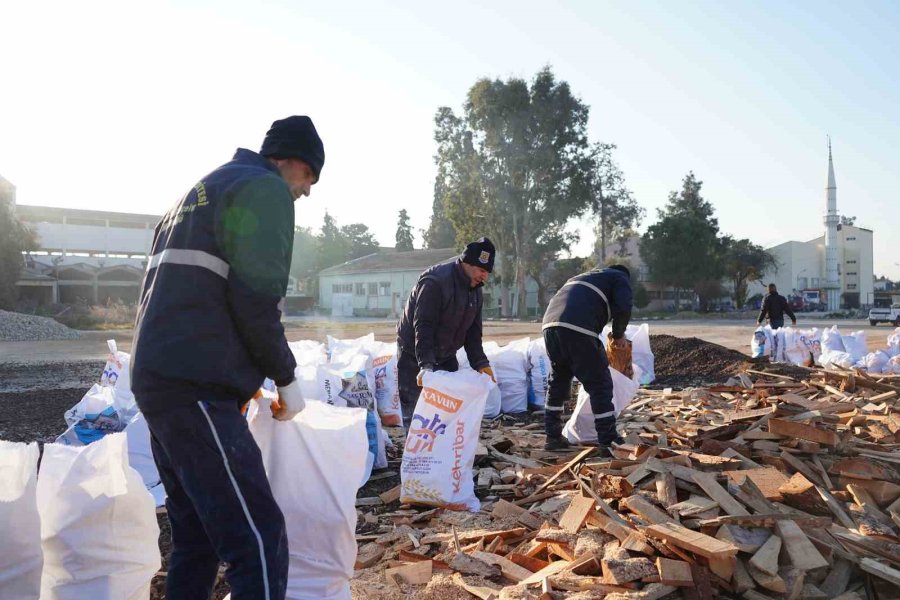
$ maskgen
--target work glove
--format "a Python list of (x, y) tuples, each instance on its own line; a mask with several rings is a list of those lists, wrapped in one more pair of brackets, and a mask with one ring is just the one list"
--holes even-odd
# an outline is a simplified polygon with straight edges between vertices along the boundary
[(427, 364), (422, 366), (422, 367), (417, 375), (417, 384), (419, 387), (423, 387), (423, 377), (426, 372), (433, 372), (433, 365)]
[(616, 339), (609, 334), (607, 345), (607, 351), (609, 366), (618, 371), (629, 378), (633, 376), (632, 353), (631, 342), (624, 337)]
[(275, 419), (283, 421), (288, 421), (292, 419), (305, 408), (306, 404), (301, 391), (298, 380), (294, 379), (290, 384), (276, 388), (278, 392), (278, 397), (276, 401), (272, 403), (272, 411)]
[(488, 366), (480, 368), (479, 372), (483, 374), (486, 374), (491, 377), (492, 381), (496, 384), (496, 380), (492, 367)]

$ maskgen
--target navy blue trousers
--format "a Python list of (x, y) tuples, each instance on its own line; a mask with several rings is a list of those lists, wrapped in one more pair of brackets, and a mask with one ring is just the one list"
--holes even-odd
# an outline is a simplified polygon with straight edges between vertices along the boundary
[(231, 587), (233, 600), (283, 600), (286, 592), (289, 555), (284, 517), (274, 499), (264, 469), (261, 454), (235, 401), (213, 401), (208, 397), (187, 405), (180, 403), (165, 411), (144, 413), (151, 433), (152, 452), (167, 494), (166, 505), (172, 533), (172, 552), (169, 562), (165, 596), (169, 600), (209, 600), (220, 562), (227, 563), (226, 577)]
[(616, 438), (613, 398), (613, 384), (606, 353), (598, 337), (594, 337), (559, 326), (543, 329), (543, 335), (551, 367), (548, 383), (545, 407), (545, 433), (550, 437), (560, 437), (563, 427), (562, 414), (564, 402), (570, 398), (573, 378), (577, 378), (589, 396), (599, 443), (607, 444)]

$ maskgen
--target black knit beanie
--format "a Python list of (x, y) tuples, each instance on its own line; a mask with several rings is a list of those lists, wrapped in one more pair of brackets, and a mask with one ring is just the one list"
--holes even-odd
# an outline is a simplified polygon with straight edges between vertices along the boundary
[(482, 268), (490, 273), (493, 269), (496, 253), (493, 243), (488, 238), (484, 237), (476, 241), (469, 243), (466, 247), (461, 257), (462, 262)]
[(323, 144), (311, 119), (307, 116), (292, 116), (274, 122), (268, 131), (263, 142), (260, 152), (262, 156), (275, 159), (296, 158), (304, 161), (310, 166), (318, 180), (325, 158)]

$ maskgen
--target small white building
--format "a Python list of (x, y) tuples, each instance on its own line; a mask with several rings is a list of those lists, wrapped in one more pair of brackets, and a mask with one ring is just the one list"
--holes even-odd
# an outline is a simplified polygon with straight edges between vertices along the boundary
[[(323, 270), (318, 275), (319, 289), (318, 306), (333, 316), (382, 317), (398, 318), (402, 314), (408, 297), (422, 273), (431, 266), (459, 258), (460, 252), (454, 249), (423, 249), (404, 251), (383, 248), (376, 252)], [(483, 313), (485, 317), (500, 316), (500, 288), (496, 285), (497, 277), (491, 277), (484, 289), (484, 302)], [(539, 316), (537, 305), (537, 284), (532, 278), (526, 278), (526, 299), (529, 317)], [(510, 303), (515, 306), (516, 290), (510, 288)]]
[[(804, 297), (807, 301), (824, 305), (828, 310), (866, 308), (871, 307), (875, 301), (874, 274), (873, 230), (841, 223), (837, 213), (837, 193), (830, 143), (826, 192), (825, 232), (821, 236), (805, 242), (788, 241), (768, 249), (777, 261), (777, 270), (764, 276), (763, 284), (775, 283), (781, 295)], [(765, 285), (755, 284), (750, 287), (749, 294), (765, 293)]]

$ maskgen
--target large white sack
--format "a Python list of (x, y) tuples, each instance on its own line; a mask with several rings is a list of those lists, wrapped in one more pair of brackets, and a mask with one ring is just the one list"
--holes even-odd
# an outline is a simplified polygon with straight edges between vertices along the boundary
[(530, 382), (532, 394), (530, 402), (537, 407), (544, 408), (549, 375), (551, 370), (549, 358), (543, 337), (531, 340), (528, 349), (528, 362), (530, 370)]
[(887, 348), (886, 352), (892, 357), (900, 355), (900, 327), (897, 327), (894, 332), (888, 335), (887, 340)]
[(87, 598), (133, 600), (145, 600), (149, 597), (150, 581), (161, 565), (158, 545), (159, 529), (157, 525), (154, 500), (144, 486), (139, 474), (129, 466), (125, 434), (110, 434), (85, 447), (45, 444), (37, 485), (37, 505), (41, 520), (41, 534), (44, 559), (40, 596), (42, 600), (82, 600)]
[(785, 329), (784, 327), (772, 331), (773, 350), (770, 359), (773, 362), (787, 362), (787, 359), (785, 355)]
[(822, 353), (831, 352), (846, 352), (844, 345), (843, 339), (836, 325), (835, 325), (830, 328), (823, 329), (821, 336)]
[(868, 354), (868, 349), (865, 331), (860, 330), (845, 336), (842, 336), (842, 341), (846, 352), (850, 354), (854, 361), (859, 361)]
[(821, 332), (818, 328), (813, 328), (806, 331), (805, 342), (812, 358), (812, 366), (818, 362), (822, 353)]
[[(563, 435), (572, 443), (596, 444), (598, 440), (594, 420), (594, 415), (591, 408), (589, 395), (582, 386), (577, 399), (575, 410), (563, 428)], [(638, 382), (627, 377), (618, 371), (609, 367), (614, 386), (613, 397), (614, 410), (616, 417), (629, 405), (637, 393), (640, 386)]]
[(127, 421), (139, 411), (132, 391), (130, 387), (130, 354), (118, 350), (116, 340), (110, 339), (107, 344), (110, 351), (101, 376), (100, 386), (113, 388), (113, 404), (121, 417)]
[(528, 361), (527, 357), (530, 339), (526, 337), (509, 343), (501, 348), (496, 342), (488, 342), (483, 345), (485, 353), (493, 370), (501, 395), (501, 411), (506, 414), (513, 414), (526, 412), (528, 407), (528, 390), (527, 379)]
[(402, 414), (399, 394), (397, 343), (372, 342), (371, 347), (372, 366), (375, 383), (376, 406), (383, 425), (388, 426), (402, 426)]
[(889, 374), (900, 374), (900, 353), (890, 359), (889, 363), (885, 372)]
[(375, 398), (369, 386), (374, 384), (374, 377), (369, 377), (369, 356), (352, 351), (334, 355), (340, 360), (325, 365), (297, 367), (296, 375), (305, 400), (316, 401), (339, 407), (363, 408), (367, 410), (366, 427), (369, 439), (369, 459), (366, 480), (373, 468), (382, 468), (387, 466), (386, 450), (387, 436), (380, 426), (380, 420), (377, 416)]
[(305, 366), (315, 366), (327, 363), (327, 357), (324, 344), (311, 340), (298, 340), (300, 341), (289, 342), (288, 346), (294, 356), (298, 367)]
[(375, 342), (374, 333), (371, 332), (358, 338), (348, 339), (343, 339), (335, 338), (329, 335), (326, 336), (328, 357), (333, 361), (335, 353), (343, 353), (349, 350), (359, 352), (368, 353), (371, 345)]
[(424, 386), (416, 404), (403, 455), (401, 467), (401, 502), (411, 504), (421, 504), (444, 507), (454, 510), (479, 511), (480, 503), (474, 492), (472, 469), (479, 439), (481, 422), (488, 394), (496, 386), (487, 375), (468, 370), (454, 372), (440, 371), (425, 373), (423, 379)]
[[(632, 342), (632, 362), (640, 367), (642, 374), (641, 379), (638, 380), (640, 384), (647, 384), (652, 383), (655, 379), (655, 359), (650, 346), (650, 340), (649, 325), (645, 323), (640, 325), (630, 324), (626, 327), (625, 338)], [(600, 337), (601, 342), (605, 347), (610, 333), (612, 332), (612, 324), (607, 324), (602, 331)]]
[(115, 406), (114, 389), (111, 387), (94, 384), (78, 403), (64, 414), (64, 418), (69, 427), (66, 431), (57, 438), (56, 442), (67, 445), (85, 445), (98, 441), (108, 434), (123, 431), (127, 425), (127, 420), (120, 415)]
[(772, 355), (771, 329), (768, 325), (757, 327), (754, 331), (751, 341), (751, 354), (752, 358), (760, 358)]
[(820, 365), (826, 368), (831, 367), (837, 367), (845, 369), (850, 369), (856, 362), (850, 354), (846, 352), (836, 351), (825, 353), (824, 351), (820, 358)]
[(811, 352), (807, 343), (807, 332), (799, 329), (788, 327), (784, 327), (783, 332), (784, 346), (783, 350), (785, 361), (798, 366), (812, 366)]
[(357, 554), (355, 534), (357, 519), (355, 504), (357, 488), (363, 479), (368, 442), (365, 432), (366, 411), (358, 408), (338, 408), (319, 402), (308, 403), (306, 409), (289, 422), (280, 422), (273, 419), (269, 410), (263, 410), (253, 401), (249, 414), (249, 428), (260, 449), (273, 494), (285, 517), (290, 558), (286, 599), (292, 600), (307, 599), (350, 600), (349, 584)]
[(0, 599), (38, 599), (41, 586), (42, 558), (40, 519), (37, 507), (36, 496), (37, 471), (39, 452), (37, 443), (27, 444), (0, 441), (0, 530), (2, 537), (0, 544)]
[(148, 426), (143, 414), (139, 412), (128, 423), (125, 430), (127, 442), (129, 464), (141, 477), (146, 487), (154, 499), (156, 506), (164, 506), (166, 493), (161, 481), (152, 453), (151, 436)]
[(883, 351), (877, 351), (866, 355), (863, 359), (858, 362), (856, 366), (865, 369), (867, 373), (874, 374), (890, 373), (891, 368), (890, 365), (891, 356)]

